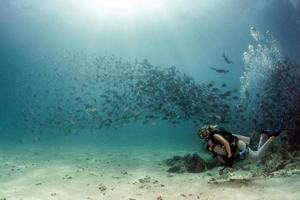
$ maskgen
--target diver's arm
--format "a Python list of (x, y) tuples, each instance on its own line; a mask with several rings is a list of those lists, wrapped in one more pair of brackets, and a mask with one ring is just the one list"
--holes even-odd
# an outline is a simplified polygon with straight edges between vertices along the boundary
[(214, 134), (213, 138), (214, 136), (214, 140), (215, 139), (223, 144), (226, 150), (228, 158), (232, 156), (232, 154), (231, 150), (230, 145), (222, 136), (218, 134)]

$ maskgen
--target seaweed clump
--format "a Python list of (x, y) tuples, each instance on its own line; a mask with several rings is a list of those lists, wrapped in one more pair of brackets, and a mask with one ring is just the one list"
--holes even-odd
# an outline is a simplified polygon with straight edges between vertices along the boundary
[(195, 153), (193, 154), (187, 154), (183, 156), (173, 156), (172, 158), (164, 160), (165, 164), (170, 168), (167, 171), (171, 173), (200, 173), (208, 170), (212, 168), (217, 165), (209, 163), (212, 161), (206, 161), (197, 154)]

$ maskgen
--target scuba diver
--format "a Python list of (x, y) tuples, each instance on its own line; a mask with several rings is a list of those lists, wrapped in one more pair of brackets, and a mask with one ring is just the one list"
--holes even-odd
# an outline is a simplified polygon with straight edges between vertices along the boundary
[[(207, 125), (200, 128), (197, 134), (200, 138), (206, 140), (203, 144), (203, 149), (208, 152), (213, 154), (213, 157), (215, 157), (222, 163), (226, 165), (222, 170), (228, 167), (232, 168), (235, 161), (241, 158), (245, 158), (254, 161), (260, 160), (267, 150), (275, 137), (279, 136), (282, 130), (281, 126), (282, 124), (282, 120), (280, 126), (276, 129), (266, 129), (261, 131), (261, 133), (257, 151), (252, 150), (249, 146), (250, 142), (250, 138), (246, 136), (236, 135), (229, 132), (222, 128), (220, 128), (216, 125)], [(264, 137), (267, 137), (267, 141), (263, 144)], [(204, 144), (206, 146), (204, 149)]]

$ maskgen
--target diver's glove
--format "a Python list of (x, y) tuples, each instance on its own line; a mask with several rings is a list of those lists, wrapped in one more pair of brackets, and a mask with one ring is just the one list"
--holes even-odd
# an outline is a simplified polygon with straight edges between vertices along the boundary
[(234, 156), (229, 157), (228, 159), (227, 155), (224, 159), (226, 167), (228, 167), (232, 168), (234, 163)]

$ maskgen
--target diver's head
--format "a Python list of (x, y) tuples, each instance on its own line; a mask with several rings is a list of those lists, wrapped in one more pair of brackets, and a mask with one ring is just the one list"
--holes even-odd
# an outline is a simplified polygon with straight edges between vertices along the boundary
[(207, 140), (209, 136), (209, 133), (212, 131), (216, 131), (218, 130), (218, 126), (216, 125), (206, 125), (202, 127), (198, 130), (197, 135), (202, 139), (203, 139)]

